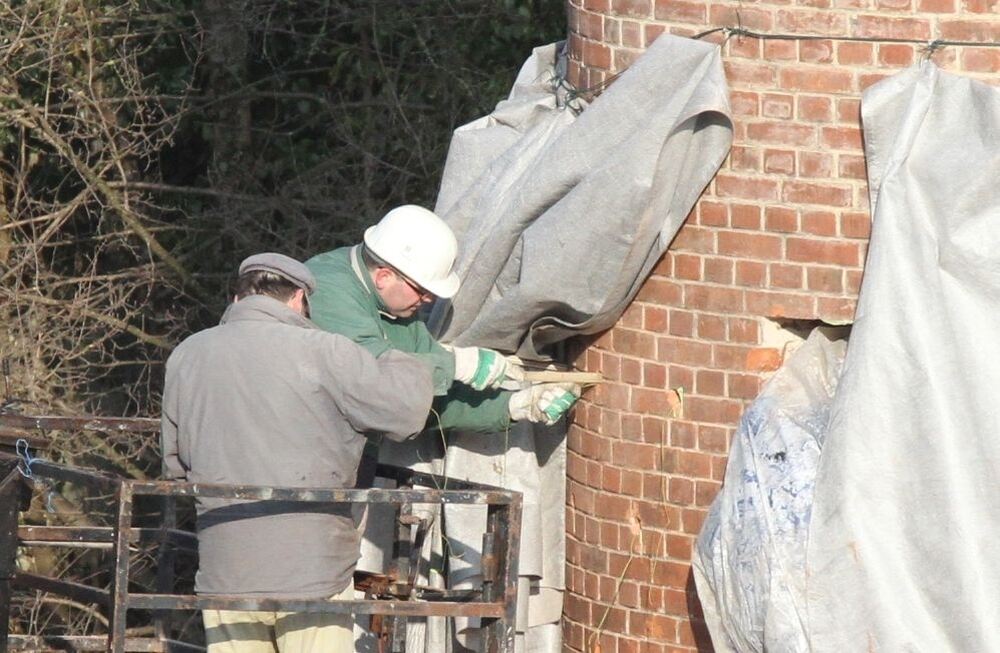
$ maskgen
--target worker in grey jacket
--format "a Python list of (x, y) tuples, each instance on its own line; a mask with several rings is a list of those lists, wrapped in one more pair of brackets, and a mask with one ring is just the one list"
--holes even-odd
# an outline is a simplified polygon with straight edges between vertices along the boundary
[[(431, 372), (423, 362), (397, 351), (387, 351), (377, 358), (347, 338), (322, 331), (308, 319), (308, 298), (316, 281), (302, 263), (278, 254), (259, 254), (242, 262), (235, 297), (219, 325), (186, 338), (168, 359), (163, 400), (162, 437), (165, 476), (195, 482), (331, 488), (353, 488), (366, 433), (377, 432), (397, 441), (405, 439), (423, 428), (433, 397)], [(242, 594), (252, 597), (353, 598), (352, 574), (359, 554), (359, 537), (347, 506), (205, 499), (198, 501), (199, 568), (195, 590), (200, 593)], [(204, 617), (210, 653), (249, 651), (353, 651), (349, 615), (297, 614), (205, 610)]]

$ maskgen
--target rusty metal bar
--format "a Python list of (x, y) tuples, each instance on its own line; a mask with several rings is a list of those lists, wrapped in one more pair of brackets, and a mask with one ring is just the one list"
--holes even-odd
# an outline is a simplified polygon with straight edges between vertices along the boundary
[(512, 500), (512, 493), (494, 488), (480, 490), (386, 489), (379, 488), (359, 489), (298, 488), (196, 483), (185, 483), (165, 481), (130, 481), (135, 495), (156, 495), (191, 496), (238, 499), (243, 500), (323, 502), (328, 503), (378, 503), (401, 504), (409, 503), (468, 504), (486, 505), (495, 504), (509, 504)]
[(84, 470), (67, 467), (35, 458), (31, 467), (33, 476), (37, 476), (57, 481), (64, 481), (101, 489), (110, 493), (115, 491), (121, 480), (113, 476), (90, 470)]
[(20, 473), (14, 460), (0, 463), (0, 504), (0, 628), (0, 651), (7, 651), (10, 610), (13, 586), (12, 581), (15, 569), (15, 557), (17, 549), (17, 536), (18, 510), (20, 503)]
[(113, 541), (113, 527), (49, 526), (26, 525), (18, 527), (18, 537), (22, 542), (31, 541), (42, 543), (106, 543), (110, 545)]
[(279, 611), (348, 614), (382, 614), (394, 616), (420, 617), (435, 616), (503, 617), (504, 605), (498, 602), (465, 602), (461, 603), (369, 600), (341, 601), (330, 601), (310, 599), (250, 599), (233, 595), (171, 595), (130, 593), (128, 597), (128, 609), (176, 609), (181, 610), (210, 609), (248, 611)]
[[(511, 493), (492, 486), (446, 478), (441, 476), (380, 465), (379, 472), (387, 477), (428, 486), (426, 489), (401, 489), (393, 490), (380, 488), (364, 489), (288, 488), (215, 484), (196, 484), (167, 481), (133, 481), (133, 493), (147, 495), (199, 496), (256, 500), (284, 500), (338, 502), (423, 503), (503, 504), (510, 502)], [(122, 479), (96, 471), (73, 468), (41, 460), (35, 460), (31, 468), (36, 475), (56, 480), (114, 488)], [(17, 459), (9, 454), (0, 453), (0, 458)], [(6, 418), (23, 416), (0, 415), (0, 423)]]
[(499, 540), (502, 544), (501, 576), (504, 580), (504, 595), (505, 615), (503, 619), (505, 643), (500, 647), (502, 651), (513, 652), (515, 644), (517, 599), (522, 518), (522, 494), (517, 494), (513, 502), (501, 510), (500, 523), (501, 527)]
[[(80, 544), (87, 545), (92, 544), (97, 548), (111, 548), (114, 540), (114, 527), (47, 526), (26, 525), (18, 527), (18, 537), (22, 545), (50, 545), (54, 546)], [(155, 528), (135, 527), (130, 530), (130, 544), (144, 544), (159, 543), (165, 540), (174, 546), (197, 551), (197, 536), (193, 533), (172, 528)]]
[(420, 560), (425, 541), (431, 527), (431, 520), (425, 519), (419, 519), (413, 530), (413, 542), (410, 553), (409, 568), (406, 585), (412, 588), (415, 586), (419, 575)]
[(67, 417), (63, 416), (32, 416), (9, 413), (0, 413), (0, 426), (4, 426), (23, 429), (64, 431), (71, 430), (84, 430), (108, 432), (129, 432), (152, 433), (158, 432), (160, 427), (160, 420), (153, 418), (113, 418), (94, 416)]
[[(107, 637), (103, 635), (86, 635), (42, 636), (10, 635), (7, 651), (30, 651), (34, 653), (47, 652), (81, 651), (106, 651), (108, 646)], [(204, 647), (198, 647), (188, 644), (172, 642), (162, 642), (158, 640), (148, 638), (126, 637), (124, 644), (124, 651), (138, 653), (144, 652), (157, 653), (167, 651), (167, 644), (174, 648), (179, 644), (191, 650), (204, 651)]]
[[(396, 535), (393, 544), (392, 560), (389, 569), (389, 576), (397, 579), (408, 578), (410, 574), (410, 566), (412, 558), (412, 546), (413, 524), (419, 520), (412, 513), (412, 504), (403, 504), (396, 507), (395, 514)], [(405, 646), (405, 633), (407, 625), (407, 618), (400, 616), (382, 615), (379, 624), (381, 631), (379, 635), (379, 653), (394, 653), (399, 650), (401, 646)], [(407, 601), (411, 597), (408, 590), (402, 598)]]
[(16, 587), (43, 591), (73, 599), (86, 604), (94, 603), (108, 609), (112, 606), (111, 593), (102, 589), (71, 581), (53, 578), (32, 573), (17, 571), (13, 578), (13, 583)]
[(117, 499), (118, 511), (114, 542), (115, 569), (112, 588), (113, 605), (108, 640), (108, 652), (113, 653), (125, 653), (126, 623), (127, 610), (129, 606), (128, 576), (130, 559), (129, 544), (133, 504), (132, 483), (124, 480), (119, 486)]
[[(449, 589), (433, 588), (418, 585), (412, 588), (412, 593), (418, 600), (433, 601), (440, 601), (447, 600), (455, 602), (463, 602), (482, 601), (482, 591), (479, 589)], [(390, 586), (390, 592), (394, 590), (393, 586)]]
[[(520, 539), (521, 499), (520, 494), (512, 504), (505, 506), (492, 505), (488, 508), (487, 521), (487, 532), (484, 536), (484, 559), (488, 541), (494, 558), (488, 564), (496, 569), (493, 574), (497, 582), (483, 582), (484, 600), (500, 600), (505, 609), (499, 619), (483, 620), (484, 648), (487, 653), (500, 653), (504, 651), (513, 651), (516, 632), (516, 604), (519, 558), (518, 544)], [(488, 562), (484, 560), (483, 565), (485, 575)]]
[(452, 478), (440, 475), (387, 465), (379, 464), (376, 468), (376, 473), (378, 477), (396, 480), (398, 483), (412, 486), (416, 485), (443, 490), (499, 490), (499, 488), (470, 481)]
[(8, 449), (11, 454), (15, 453), (18, 440), (25, 440), (31, 450), (47, 449), (51, 441), (48, 438), (23, 430), (0, 427), (0, 449)]
[(18, 489), (11, 489), (12, 486), (15, 486), (23, 482), (21, 473), (18, 471), (16, 462), (15, 460), (12, 466), (4, 465), (0, 468), (5, 474), (2, 481), (0, 481), (0, 493), (9, 492), (7, 491), (18, 493)]
[(481, 574), (483, 579), (483, 587), (484, 597), (488, 600), (494, 600), (499, 593), (495, 588), (498, 577), (498, 571), (496, 533), (489, 530), (483, 534), (480, 561)]
[[(483, 547), (481, 563), (481, 569), (483, 576), (483, 589), (484, 599), (488, 601), (496, 601), (501, 593), (497, 581), (502, 575), (501, 565), (498, 555), (503, 556), (503, 543), (498, 542), (498, 531), (500, 523), (499, 510), (488, 510), (486, 531), (483, 536)], [(500, 628), (503, 622), (499, 619), (485, 619), (480, 622), (483, 639), (483, 648), (485, 653), (497, 653), (502, 650), (503, 634)]]
[[(173, 534), (176, 530), (176, 501), (174, 496), (163, 496), (161, 500), (161, 527), (157, 535), (158, 544), (157, 557), (156, 591), (164, 594), (173, 593), (175, 575), (176, 547)], [(170, 636), (170, 625), (173, 612), (161, 610), (153, 613), (154, 626), (156, 638), (165, 642)]]

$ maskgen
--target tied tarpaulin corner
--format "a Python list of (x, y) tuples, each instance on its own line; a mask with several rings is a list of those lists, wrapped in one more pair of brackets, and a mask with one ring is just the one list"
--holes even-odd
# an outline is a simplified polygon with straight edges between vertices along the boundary
[(943, 72), (928, 61), (868, 88), (861, 101), (873, 223), (869, 252), (855, 322), (819, 466), (807, 551), (808, 642), (811, 651), (1000, 651), (1000, 434), (1000, 248), (1000, 90), (976, 81)]
[(463, 284), (453, 302), (435, 307), (432, 323), (444, 341), (490, 347), (532, 358), (544, 358), (546, 347), (578, 333), (596, 333), (613, 325), (639, 289), (730, 150), (732, 134), (728, 93), (718, 46), (664, 34), (590, 105), (578, 115), (555, 93), (557, 45), (539, 48), (522, 69), (509, 99), (499, 104), (493, 114), (457, 129), (453, 138), (435, 211), (454, 228), (461, 244), (456, 270)]

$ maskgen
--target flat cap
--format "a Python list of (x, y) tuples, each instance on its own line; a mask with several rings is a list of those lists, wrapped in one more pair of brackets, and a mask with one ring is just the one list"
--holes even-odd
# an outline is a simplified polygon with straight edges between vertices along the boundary
[(240, 264), (239, 275), (253, 271), (267, 271), (278, 275), (311, 294), (315, 291), (316, 284), (314, 276), (304, 264), (297, 260), (279, 253), (267, 252), (253, 255), (247, 258)]

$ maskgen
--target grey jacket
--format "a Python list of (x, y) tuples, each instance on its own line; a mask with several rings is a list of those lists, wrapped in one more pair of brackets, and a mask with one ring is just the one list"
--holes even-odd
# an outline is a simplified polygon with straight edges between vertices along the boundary
[[(433, 388), (429, 367), (412, 357), (392, 350), (377, 358), (344, 337), (325, 332), (275, 299), (254, 295), (231, 305), (219, 326), (195, 334), (180, 344), (167, 361), (162, 414), (162, 442), (165, 477), (193, 482), (268, 485), (290, 487), (353, 487), (367, 432), (379, 432), (400, 441), (421, 430), (432, 402)], [(197, 592), (271, 596), (327, 597), (340, 591), (350, 582), (359, 553), (359, 540), (348, 506), (201, 499), (198, 504), (200, 564), (196, 584)]]

